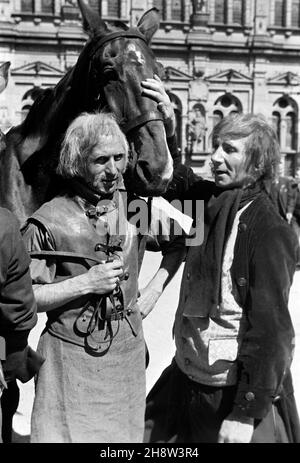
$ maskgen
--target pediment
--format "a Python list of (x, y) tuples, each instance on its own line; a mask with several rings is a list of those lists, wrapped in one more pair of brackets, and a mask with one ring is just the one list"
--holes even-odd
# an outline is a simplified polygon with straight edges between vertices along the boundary
[(189, 81), (193, 79), (193, 77), (179, 70), (172, 67), (173, 66), (167, 66), (169, 67), (165, 67), (164, 70), (165, 76), (164, 74), (163, 80), (186, 81), (184, 82)]
[(300, 79), (299, 75), (291, 72), (284, 72), (286, 73), (279, 74), (267, 80), (268, 85), (286, 85), (284, 86), (291, 85), (299, 85), (300, 83)]
[(58, 77), (62, 77), (65, 73), (58, 69), (45, 63), (40, 61), (29, 63), (17, 68), (11, 69), (11, 74), (15, 76), (37, 76), (53, 77), (57, 78)]
[(203, 80), (213, 83), (230, 83), (228, 82), (237, 83), (248, 83), (246, 84), (252, 83), (252, 78), (249, 77), (233, 69), (227, 69), (227, 70), (219, 72), (213, 75), (205, 77), (205, 79)]

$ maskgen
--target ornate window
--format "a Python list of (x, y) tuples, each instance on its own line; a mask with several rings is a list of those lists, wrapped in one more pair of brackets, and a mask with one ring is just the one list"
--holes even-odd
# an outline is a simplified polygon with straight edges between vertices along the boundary
[(39, 2), (35, 0), (21, 0), (20, 5), (21, 13), (42, 14), (49, 14), (53, 15), (55, 12), (55, 0), (40, 0)]
[(292, 0), (292, 8), (291, 25), (292, 27), (299, 28), (300, 26), (300, 1), (298, 0)]
[(215, 22), (220, 23), (226, 23), (226, 1), (224, 0), (215, 0), (215, 19), (214, 17)]
[(283, 27), (285, 24), (285, 1), (283, 0), (274, 0), (274, 25), (277, 26)]
[(33, 13), (34, 11), (34, 0), (21, 0), (21, 12), (28, 13)]
[(220, 118), (222, 118), (230, 114), (242, 113), (242, 107), (241, 103), (238, 98), (228, 92), (217, 99), (214, 106), (214, 112), (213, 114), (217, 116), (223, 116)]
[(54, 5), (55, 1), (53, 0), (41, 0), (41, 12), (43, 13), (54, 14)]
[(273, 122), (273, 126), (277, 134), (280, 145), (281, 152), (285, 160), (285, 172), (292, 176), (294, 171), (296, 159), (297, 141), (298, 136), (297, 131), (298, 109), (296, 102), (291, 98), (286, 95), (281, 97), (274, 103), (272, 116)]
[(293, 112), (289, 112), (286, 116), (286, 148), (289, 150), (295, 150), (295, 113)]
[(242, 25), (244, 22), (244, 1), (242, 0), (233, 0), (233, 9), (232, 13), (233, 23), (236, 24)]
[(272, 114), (272, 122), (273, 128), (274, 130), (277, 135), (278, 140), (280, 143), (280, 133), (281, 117), (279, 112), (278, 111), (274, 111)]
[(121, 15), (121, 4), (120, 0), (109, 0), (107, 3), (107, 13), (109, 17), (114, 17), (119, 18)]
[(182, 104), (179, 98), (174, 94), (168, 91), (168, 95), (172, 104), (174, 110), (176, 123), (176, 134), (179, 148), (180, 147), (181, 149), (182, 139), (182, 132), (181, 134), (182, 126)]
[(171, 3), (171, 20), (178, 21), (182, 21), (183, 17), (183, 4), (182, 0), (172, 0)]
[(213, 127), (215, 127), (223, 118), (223, 113), (219, 110), (215, 110), (213, 113)]

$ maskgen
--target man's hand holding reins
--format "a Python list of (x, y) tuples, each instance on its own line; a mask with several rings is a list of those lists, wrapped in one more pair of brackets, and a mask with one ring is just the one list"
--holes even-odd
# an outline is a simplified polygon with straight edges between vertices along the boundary
[(90, 268), (88, 272), (82, 276), (82, 284), (88, 292), (95, 294), (105, 294), (110, 292), (114, 290), (119, 282), (120, 282), (120, 278), (123, 274), (123, 262), (119, 259), (117, 259), (112, 262), (105, 263), (96, 265)]

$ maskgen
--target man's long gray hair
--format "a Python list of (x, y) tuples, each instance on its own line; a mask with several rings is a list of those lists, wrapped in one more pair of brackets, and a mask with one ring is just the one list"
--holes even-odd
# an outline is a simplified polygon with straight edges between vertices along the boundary
[(99, 113), (82, 113), (71, 123), (66, 132), (61, 148), (59, 161), (57, 169), (58, 174), (65, 178), (79, 177), (83, 177), (85, 172), (86, 164), (89, 155), (94, 148), (98, 145), (106, 146), (112, 143), (112, 141), (119, 141), (124, 147), (127, 156), (126, 161), (126, 166), (128, 159), (128, 145), (127, 140), (124, 134), (121, 130), (113, 114), (105, 112)]

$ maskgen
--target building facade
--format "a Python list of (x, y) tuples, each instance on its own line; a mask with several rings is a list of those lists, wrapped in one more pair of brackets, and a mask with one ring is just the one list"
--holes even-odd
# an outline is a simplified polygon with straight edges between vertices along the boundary
[[(213, 127), (221, 118), (230, 113), (249, 112), (262, 113), (274, 127), (278, 136), (287, 174), (295, 176), (300, 164), (299, 114), (300, 102), (300, 0), (109, 0), (85, 0), (108, 21), (118, 19), (133, 26), (146, 9), (157, 6), (161, 13), (161, 25), (153, 39), (152, 47), (157, 58), (165, 66), (165, 83), (176, 112), (178, 138), (184, 161), (206, 176), (209, 172), (210, 134)], [(0, 94), (0, 127), (4, 131), (23, 120), (33, 102), (42, 89), (55, 85), (70, 67), (74, 65), (87, 37), (82, 30), (80, 15), (76, 0), (0, 0), (0, 62), (11, 61), (8, 87)]]

